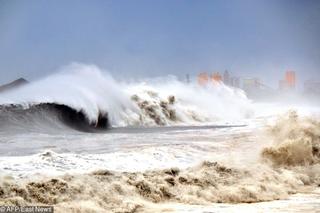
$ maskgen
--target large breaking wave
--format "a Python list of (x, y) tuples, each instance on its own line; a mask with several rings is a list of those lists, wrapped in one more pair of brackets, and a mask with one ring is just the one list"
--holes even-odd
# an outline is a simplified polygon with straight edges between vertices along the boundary
[(11, 91), (0, 94), (0, 116), (2, 129), (40, 129), (45, 127), (49, 129), (70, 127), (82, 131), (90, 131), (100, 129), (105, 129), (109, 127), (141, 125), (146, 126), (154, 125), (197, 124), (204, 122), (231, 121), (250, 116), (252, 112), (249, 101), (241, 90), (230, 88), (222, 84), (204, 88), (192, 83), (188, 84), (178, 81), (175, 77), (171, 77), (140, 81), (128, 82), (115, 80), (106, 72), (93, 65), (73, 64), (64, 68), (60, 72)]

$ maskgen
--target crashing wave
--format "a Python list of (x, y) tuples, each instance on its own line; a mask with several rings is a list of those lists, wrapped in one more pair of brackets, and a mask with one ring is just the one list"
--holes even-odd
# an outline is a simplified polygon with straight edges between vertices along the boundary
[(1, 131), (5, 132), (9, 132), (15, 129), (21, 131), (39, 130), (44, 129), (45, 125), (49, 128), (54, 125), (58, 128), (62, 129), (68, 127), (77, 130), (87, 132), (91, 132), (108, 128), (109, 126), (108, 116), (107, 113), (99, 113), (97, 120), (93, 122), (88, 120), (84, 113), (82, 111), (78, 111), (68, 106), (59, 104), (51, 103), (41, 103), (39, 104), (32, 105), (26, 108), (20, 105), (4, 105), (0, 106), (0, 117), (1, 121), (0, 123)]
[[(18, 181), (8, 178), (0, 181), (0, 205), (55, 205), (56, 212), (95, 212), (100, 211), (123, 212), (156, 211), (157, 207), (155, 204), (160, 204), (164, 202), (172, 202), (188, 204), (198, 204), (203, 205), (213, 203), (248, 203), (283, 199), (292, 194), (299, 192), (307, 192), (320, 185), (320, 173), (319, 154), (315, 149), (319, 147), (319, 123), (316, 119), (304, 118), (299, 118), (294, 112), (289, 115), (281, 119), (273, 126), (269, 132), (274, 141), (274, 145), (263, 149), (261, 154), (262, 162), (256, 162), (256, 166), (249, 166), (241, 167), (226, 165), (220, 163), (207, 161), (197, 166), (181, 170), (177, 168), (139, 172), (117, 172), (106, 170), (95, 171), (89, 174), (74, 175), (66, 175), (54, 178), (36, 180)], [(46, 157), (51, 154), (45, 153)]]
[(310, 118), (303, 118), (299, 117), (295, 111), (290, 111), (286, 116), (279, 119), (277, 123), (269, 129), (269, 133), (274, 144), (272, 147), (265, 148), (262, 153), (262, 156), (270, 161), (275, 165), (279, 166), (283, 165), (290, 166), (300, 166), (311, 165), (320, 163), (320, 123), (318, 120)]
[[(219, 120), (229, 120), (247, 117), (251, 115), (250, 101), (247, 99), (242, 91), (230, 88), (223, 85), (219, 85), (203, 88), (196, 85), (183, 83), (178, 81), (174, 78), (170, 78), (154, 80), (146, 80), (145, 82), (129, 83), (114, 80), (109, 74), (100, 71), (96, 66), (90, 65), (73, 64), (66, 67), (58, 73), (43, 79), (28, 84), (14, 90), (0, 94), (0, 101), (1, 109), (17, 108), (26, 110), (25, 113), (30, 115), (35, 109), (48, 110), (52, 111), (53, 108), (59, 111), (60, 116), (64, 116), (64, 118), (59, 120), (67, 121), (68, 126), (77, 127), (76, 123), (85, 124), (90, 127), (126, 126), (139, 125), (145, 126), (158, 125), (193, 124), (203, 122), (211, 122)], [(24, 121), (28, 121), (30, 117), (24, 116), (21, 109), (20, 114)], [(18, 127), (21, 122), (17, 121)]]

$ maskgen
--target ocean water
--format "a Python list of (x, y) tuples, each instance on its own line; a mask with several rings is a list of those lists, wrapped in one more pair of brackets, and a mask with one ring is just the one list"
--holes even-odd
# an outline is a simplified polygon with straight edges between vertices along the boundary
[(54, 75), (9, 92), (0, 94), (0, 205), (54, 205), (57, 212), (241, 212), (317, 212), (320, 205), (319, 185), (320, 181), (320, 128), (318, 107), (299, 104), (256, 103), (247, 99), (244, 93), (240, 90), (222, 85), (216, 85), (205, 88), (192, 84), (184, 84), (173, 77), (127, 82), (116, 81), (109, 75), (90, 65), (73, 64)]

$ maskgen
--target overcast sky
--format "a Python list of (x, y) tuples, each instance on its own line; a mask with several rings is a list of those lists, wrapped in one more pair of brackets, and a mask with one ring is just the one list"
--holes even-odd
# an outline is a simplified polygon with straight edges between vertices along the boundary
[(300, 82), (308, 78), (319, 78), (320, 72), (320, 0), (314, 0), (168, 0), (75, 0), (32, 0), (26, 1), (0, 0), (0, 84), (22, 76), (31, 80), (47, 75), (72, 62), (78, 62), (95, 64), (110, 72), (117, 77), (144, 77), (161, 76), (171, 74), (183, 76), (187, 73), (194, 75), (201, 71), (222, 71), (226, 69), (240, 77), (259, 77), (269, 84), (275, 86), (285, 70), (289, 69), (297, 71)]

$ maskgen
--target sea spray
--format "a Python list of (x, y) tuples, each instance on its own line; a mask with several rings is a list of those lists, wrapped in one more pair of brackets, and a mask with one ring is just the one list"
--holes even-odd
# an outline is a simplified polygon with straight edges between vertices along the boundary
[[(313, 189), (320, 184), (318, 155), (306, 156), (306, 160), (300, 160), (300, 156), (306, 152), (308, 145), (299, 140), (299, 134), (307, 134), (311, 137), (309, 143), (317, 145), (319, 137), (317, 120), (308, 118), (299, 118), (294, 112), (278, 120), (267, 132), (267, 138), (274, 140), (274, 146), (263, 148), (261, 154), (261, 161), (257, 160), (256, 165), (240, 167), (210, 161), (206, 161), (197, 166), (186, 169), (175, 168), (138, 172), (118, 172), (106, 170), (100, 170), (87, 174), (72, 174), (51, 178), (36, 180), (27, 179), (18, 181), (14, 179), (5, 179), (1, 181), (0, 190), (0, 205), (23, 205), (38, 204), (55, 205), (57, 212), (80, 212), (97, 211), (132, 212), (147, 211), (149, 207), (154, 208), (155, 204), (165, 202), (174, 202), (188, 204), (233, 203), (248, 203), (288, 198), (289, 195), (299, 192), (305, 192)], [(288, 152), (278, 152), (279, 145), (288, 139), (294, 139), (298, 139), (297, 143), (301, 146), (301, 151), (292, 151), (288, 158)], [(270, 150), (274, 150), (278, 155), (270, 155)], [(279, 159), (289, 159), (289, 161), (277, 160)], [(286, 131), (290, 125), (290, 131)], [(308, 131), (304, 131), (307, 126)], [(292, 150), (290, 145), (288, 150)]]
[[(204, 122), (226, 122), (250, 117), (253, 113), (252, 107), (250, 102), (241, 90), (228, 87), (224, 85), (213, 85), (205, 87), (201, 87), (195, 84), (187, 84), (179, 81), (171, 77), (158, 79), (140, 80), (135, 81), (135, 83), (115, 80), (112, 76), (93, 65), (74, 64), (65, 67), (60, 71), (52, 75), (11, 91), (0, 94), (0, 113), (6, 113), (3, 109), (10, 111), (10, 107), (14, 107), (22, 109), (29, 109), (35, 106), (42, 105), (46, 105), (65, 106), (72, 110), (83, 114), (83, 120), (91, 126), (99, 126), (99, 118), (104, 117), (112, 127), (125, 126), (180, 125), (201, 124)], [(29, 117), (24, 117), (22, 112), (20, 117), (13, 117), (15, 124), (19, 126), (22, 122), (18, 119), (29, 120), (33, 119)], [(28, 123), (27, 126), (32, 127), (34, 123)], [(49, 112), (47, 116), (51, 116)]]
[(262, 152), (263, 158), (269, 160), (276, 166), (306, 166), (320, 163), (320, 123), (318, 120), (308, 117), (306, 118), (298, 116), (297, 112), (293, 111), (289, 111), (285, 116), (280, 118), (274, 126), (270, 127), (268, 132), (273, 143), (272, 147), (265, 148)]

